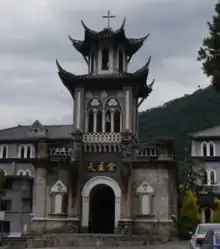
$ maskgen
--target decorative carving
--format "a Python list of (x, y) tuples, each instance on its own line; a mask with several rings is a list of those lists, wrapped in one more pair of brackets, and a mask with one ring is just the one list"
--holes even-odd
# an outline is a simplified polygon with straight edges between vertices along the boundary
[(118, 104), (118, 103), (115, 98), (111, 98), (108, 102), (107, 104), (110, 106), (117, 106)]
[(96, 107), (100, 105), (100, 101), (96, 98), (93, 98), (91, 102), (91, 106), (94, 107)]
[(67, 188), (59, 179), (53, 187), (52, 187), (50, 192), (53, 193), (67, 193)]
[(122, 154), (123, 158), (130, 157), (132, 157), (133, 151), (133, 145), (131, 144), (125, 144), (127, 145), (123, 144), (122, 145)]
[(101, 98), (105, 98), (109, 96), (108, 95), (104, 90), (101, 94)]
[(148, 184), (146, 180), (144, 181), (143, 181), (141, 185), (137, 188), (137, 193), (142, 193), (140, 194), (149, 193), (153, 193), (154, 191), (154, 189)]

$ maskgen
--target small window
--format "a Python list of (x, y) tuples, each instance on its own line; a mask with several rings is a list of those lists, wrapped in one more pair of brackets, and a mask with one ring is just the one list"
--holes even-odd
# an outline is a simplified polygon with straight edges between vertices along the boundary
[(123, 72), (123, 53), (120, 49), (119, 54), (119, 71), (122, 72)]
[(92, 110), (89, 110), (88, 117), (88, 132), (94, 132), (94, 114)]
[(102, 112), (100, 109), (97, 113), (97, 132), (102, 132)]
[(208, 184), (208, 172), (206, 170), (204, 173), (204, 177), (203, 182), (204, 180), (203, 184)]
[(25, 158), (25, 147), (22, 145), (20, 148), (20, 158)]
[(102, 54), (102, 70), (108, 70), (109, 68), (109, 50), (107, 49), (103, 49)]
[(7, 233), (5, 234), (10, 233), (10, 222), (8, 221), (3, 221), (2, 224), (2, 226), (0, 226), (0, 232)]
[(23, 170), (19, 170), (18, 172), (18, 176), (24, 176), (24, 171)]
[(26, 170), (25, 173), (26, 176), (31, 176), (31, 172), (28, 170)]
[(211, 184), (215, 184), (216, 182), (215, 176), (215, 172), (216, 171), (212, 170), (210, 172), (210, 182)]
[(206, 157), (207, 155), (207, 143), (203, 143), (202, 146), (202, 156)]
[(4, 211), (11, 211), (12, 207), (12, 201), (10, 200), (1, 200), (1, 210)]
[(2, 148), (2, 157), (3, 159), (7, 158), (8, 147), (5, 145), (3, 145)]
[(213, 157), (214, 155), (214, 145), (215, 144), (211, 143), (209, 145), (209, 155)]
[(121, 115), (119, 110), (116, 110), (114, 114), (114, 131), (116, 132), (120, 132), (121, 126)]
[(31, 158), (31, 146), (29, 144), (27, 147), (27, 158)]

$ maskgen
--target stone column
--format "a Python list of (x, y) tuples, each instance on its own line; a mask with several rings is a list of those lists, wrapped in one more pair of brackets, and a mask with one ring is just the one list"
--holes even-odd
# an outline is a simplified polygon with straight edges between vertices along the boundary
[(35, 191), (34, 197), (34, 201), (33, 210), (34, 218), (44, 218), (47, 214), (46, 209), (47, 205), (47, 170), (44, 168), (37, 168), (35, 172), (36, 172), (34, 184), (34, 193)]
[(93, 132), (96, 133), (97, 131), (97, 109), (94, 109), (93, 112)]
[(110, 120), (111, 118), (110, 122), (111, 120), (111, 133), (115, 132), (114, 131), (114, 111), (111, 111), (111, 115)]

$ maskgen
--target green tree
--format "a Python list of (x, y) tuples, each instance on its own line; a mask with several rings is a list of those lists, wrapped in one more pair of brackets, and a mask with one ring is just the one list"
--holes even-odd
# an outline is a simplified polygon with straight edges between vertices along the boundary
[(178, 178), (179, 176), (180, 191), (185, 192), (183, 191), (190, 190), (194, 193), (198, 193), (199, 191), (203, 191), (205, 190), (205, 186), (204, 184), (206, 181), (206, 172), (204, 168), (199, 167), (199, 163), (193, 160), (189, 159), (187, 159), (187, 160), (179, 162), (178, 167), (179, 169), (179, 173)]
[(179, 226), (180, 237), (183, 239), (189, 239), (189, 232), (195, 231), (194, 230), (196, 226), (200, 221), (200, 216), (198, 208), (197, 200), (195, 194), (190, 190), (186, 190), (188, 191), (185, 191), (184, 197), (180, 211)]
[(216, 207), (213, 213), (212, 220), (213, 223), (220, 223), (220, 200), (216, 199), (214, 202), (214, 203)]
[(218, 0), (218, 2), (215, 6), (215, 12), (212, 19), (212, 22), (208, 22), (209, 34), (209, 36), (204, 39), (203, 42), (202, 47), (199, 49), (198, 54), (198, 60), (203, 62), (202, 63), (202, 67), (204, 72), (208, 77), (212, 77), (212, 85), (215, 87), (216, 91), (220, 93), (220, 0)]

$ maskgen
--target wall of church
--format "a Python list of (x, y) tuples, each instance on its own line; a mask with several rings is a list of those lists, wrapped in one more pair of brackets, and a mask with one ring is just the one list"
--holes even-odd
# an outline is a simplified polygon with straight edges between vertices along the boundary
[(133, 215), (133, 219), (136, 219), (139, 214), (138, 207), (138, 199), (135, 193), (136, 193), (136, 189), (141, 185), (143, 181), (147, 181), (147, 182), (154, 190), (154, 196), (152, 202), (152, 214), (148, 217), (144, 217), (153, 220), (151, 219), (162, 220), (166, 219), (165, 220), (169, 219), (169, 201), (168, 174), (168, 169), (164, 168), (150, 167), (152, 168), (137, 169), (133, 170), (133, 174), (132, 181), (133, 190), (132, 192), (134, 193), (133, 198), (132, 204)]
[(55, 199), (55, 194), (52, 194), (52, 187), (60, 180), (68, 188), (70, 174), (69, 176), (68, 170), (62, 169), (58, 169), (56, 166), (54, 169), (38, 168), (36, 170), (36, 174), (34, 186), (33, 211), (32, 230), (36, 232), (42, 232), (44, 228), (49, 231), (53, 231), (53, 229), (62, 229), (65, 223), (66, 219), (69, 210), (67, 205), (62, 215), (61, 213), (55, 213), (55, 209), (56, 204)]
[[(168, 241), (172, 233), (173, 229), (173, 222), (171, 218), (171, 214), (177, 216), (178, 208), (178, 196), (177, 192), (176, 183), (175, 169), (169, 168), (162, 164), (158, 165), (154, 164), (147, 167), (148, 168), (136, 169), (133, 171), (132, 180), (132, 208), (133, 228), (133, 232), (139, 234), (149, 234), (152, 238), (157, 240)], [(138, 189), (145, 180), (152, 190), (152, 194), (147, 197), (147, 201), (142, 198), (147, 196), (144, 193), (138, 195), (137, 192)], [(143, 209), (145, 209), (145, 214), (143, 214)]]
[(51, 189), (56, 183), (59, 180), (68, 187), (69, 179), (68, 170), (59, 169), (55, 168), (53, 169), (37, 168), (36, 170), (36, 174), (34, 188), (34, 196), (33, 200), (34, 204), (34, 208), (33, 213), (35, 218), (44, 218), (53, 216), (52, 211), (53, 205), (52, 207), (51, 196)]

